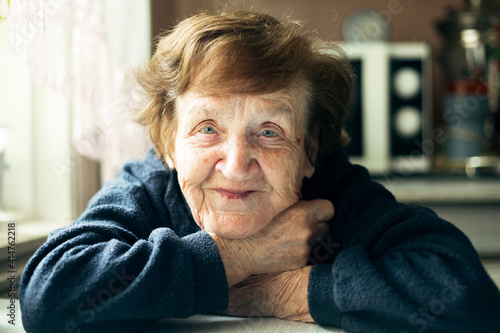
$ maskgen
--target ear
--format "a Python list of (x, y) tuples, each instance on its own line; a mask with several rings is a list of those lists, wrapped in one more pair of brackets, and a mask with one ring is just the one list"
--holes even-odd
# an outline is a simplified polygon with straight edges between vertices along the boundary
[(305, 176), (308, 178), (311, 178), (315, 171), (315, 167), (313, 166), (309, 160), (309, 158), (306, 158), (305, 172)]
[(175, 164), (174, 162), (170, 157), (166, 156), (165, 158), (165, 162), (167, 166), (170, 170), (174, 170), (175, 168)]

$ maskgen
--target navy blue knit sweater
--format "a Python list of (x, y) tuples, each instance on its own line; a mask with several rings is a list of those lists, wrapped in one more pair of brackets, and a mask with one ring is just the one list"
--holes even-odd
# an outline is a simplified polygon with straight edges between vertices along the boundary
[[(215, 244), (210, 237), (197, 226), (179, 188), (175, 171), (170, 171), (150, 152), (146, 160), (127, 163), (115, 179), (106, 183), (90, 202), (82, 216), (72, 225), (55, 231), (27, 264), (21, 280), (20, 295), (23, 324), (27, 332), (77, 332), (106, 330), (119, 333), (127, 328), (136, 329), (161, 318), (184, 318), (194, 314), (215, 312), (225, 309), (228, 303), (228, 288), (223, 264)], [(335, 207), (335, 216), (330, 222), (330, 235), (311, 252), (310, 264), (314, 265), (310, 274), (308, 294), (310, 312), (316, 323), (338, 327), (350, 332), (500, 332), (500, 292), (488, 276), (470, 242), (459, 230), (427, 208), (399, 204), (385, 188), (372, 181), (364, 168), (350, 164), (340, 152), (323, 160), (312, 178), (305, 181), (302, 189), (303, 199), (324, 198), (331, 200)]]

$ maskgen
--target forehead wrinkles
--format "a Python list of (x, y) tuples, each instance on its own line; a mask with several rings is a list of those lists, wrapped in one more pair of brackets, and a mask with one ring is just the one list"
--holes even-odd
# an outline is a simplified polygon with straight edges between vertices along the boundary
[(282, 118), (286, 118), (290, 120), (296, 129), (307, 127), (304, 121), (306, 119), (307, 89), (302, 85), (298, 85), (281, 91), (260, 95), (204, 95), (199, 92), (187, 92), (178, 98), (179, 111), (185, 113), (186, 118), (195, 117), (221, 117), (229, 119), (235, 117), (242, 120), (251, 115), (256, 111), (262, 111), (266, 114)]
[(309, 95), (309, 85), (304, 84), (302, 85), (297, 85), (288, 89), (271, 94), (268, 95), (268, 99), (275, 100), (279, 99), (281, 103), (275, 108), (283, 116), (289, 114), (294, 126), (295, 133), (298, 137), (304, 135), (307, 127)]

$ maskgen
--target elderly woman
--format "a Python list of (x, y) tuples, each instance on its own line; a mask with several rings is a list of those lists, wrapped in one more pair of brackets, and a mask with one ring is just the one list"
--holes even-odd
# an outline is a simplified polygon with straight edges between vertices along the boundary
[(482, 266), (469, 240), (458, 230), (426, 208), (399, 204), (385, 188), (371, 181), (364, 167), (350, 165), (341, 149), (348, 140), (341, 130), (353, 76), (348, 62), (332, 45), (310, 38), (296, 22), (281, 21), (264, 14), (240, 13), (216, 15), (200, 14), (183, 21), (159, 41), (155, 55), (138, 77), (149, 96), (149, 103), (139, 118), (148, 127), (154, 146), (145, 161), (128, 162), (114, 180), (106, 183), (74, 225), (55, 231), (29, 262), (22, 277), (20, 295), (24, 327), (29, 332), (72, 332), (110, 328), (114, 331), (162, 318), (184, 318), (195, 314), (220, 312), (240, 316), (269, 316), (334, 326), (353, 332), (490, 332), (499, 330), (500, 294)]

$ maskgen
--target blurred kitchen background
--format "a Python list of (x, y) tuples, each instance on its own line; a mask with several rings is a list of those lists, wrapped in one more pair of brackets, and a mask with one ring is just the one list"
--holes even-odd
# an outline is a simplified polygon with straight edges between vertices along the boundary
[[(71, 223), (84, 209), (89, 199), (107, 179), (112, 178), (123, 163), (130, 158), (143, 158), (150, 143), (144, 130), (133, 121), (134, 112), (144, 103), (134, 81), (133, 71), (144, 64), (154, 51), (154, 37), (180, 20), (200, 11), (253, 10), (299, 19), (321, 39), (338, 42), (349, 55), (358, 78), (351, 99), (351, 112), (346, 126), (353, 140), (348, 148), (352, 161), (367, 166), (375, 178), (386, 186), (403, 202), (428, 206), (464, 231), (471, 239), (493, 277), (500, 283), (500, 89), (500, 1), (472, 0), (354, 0), (350, 1), (314, 0), (49, 0), (0, 0), (0, 268), (7, 264), (7, 223), (16, 223), (16, 263), (19, 271), (52, 229)], [(8, 270), (0, 269), (0, 276)]]

